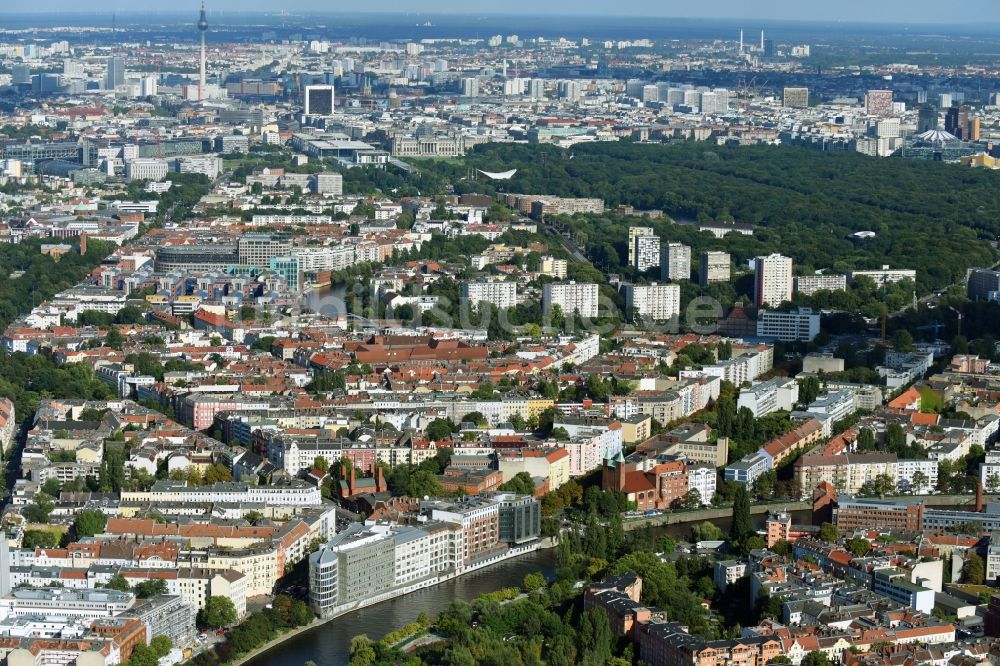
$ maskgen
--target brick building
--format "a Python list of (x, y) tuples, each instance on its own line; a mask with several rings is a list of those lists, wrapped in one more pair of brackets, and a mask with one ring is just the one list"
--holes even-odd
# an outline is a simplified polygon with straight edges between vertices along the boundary
[(626, 458), (620, 453), (613, 457), (609, 456), (604, 459), (602, 470), (602, 491), (618, 491), (624, 493), (630, 501), (635, 502), (639, 511), (668, 509), (679, 505), (687, 496), (689, 489), (687, 465), (683, 459), (670, 459), (666, 456), (648, 459), (638, 454), (633, 454)]
[(857, 529), (896, 530), (917, 532), (923, 529), (924, 504), (920, 501), (898, 501), (858, 498), (843, 494), (838, 500), (834, 511), (836, 528), (842, 533), (850, 533)]

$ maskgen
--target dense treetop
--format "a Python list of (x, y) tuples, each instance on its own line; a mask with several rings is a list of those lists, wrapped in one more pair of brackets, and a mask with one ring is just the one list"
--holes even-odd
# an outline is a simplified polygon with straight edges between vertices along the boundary
[[(882, 264), (918, 270), (918, 291), (927, 291), (962, 281), (967, 267), (991, 265), (998, 254), (984, 240), (995, 240), (1000, 231), (1000, 174), (917, 160), (876, 159), (853, 153), (830, 153), (795, 147), (732, 147), (690, 142), (666, 146), (603, 142), (576, 146), (569, 150), (540, 145), (490, 144), (478, 146), (468, 159), (477, 168), (488, 170), (519, 169), (513, 180), (501, 183), (458, 183), (456, 191), (498, 187), (516, 192), (602, 198), (609, 208), (627, 204), (641, 210), (661, 208), (676, 219), (734, 221), (756, 226), (753, 238), (731, 234), (721, 241), (693, 227), (655, 220), (651, 224), (664, 240), (680, 240), (691, 244), (696, 252), (713, 248), (731, 252), (738, 263), (759, 254), (778, 251), (793, 257), (799, 274), (821, 269), (838, 271), (879, 268)], [(584, 238), (623, 246), (629, 225), (638, 221), (614, 220), (610, 214), (603, 218), (613, 223), (592, 223), (600, 235)], [(872, 230), (878, 236), (866, 241), (851, 240), (851, 233)], [(454, 166), (446, 164), (437, 168), (450, 172)]]

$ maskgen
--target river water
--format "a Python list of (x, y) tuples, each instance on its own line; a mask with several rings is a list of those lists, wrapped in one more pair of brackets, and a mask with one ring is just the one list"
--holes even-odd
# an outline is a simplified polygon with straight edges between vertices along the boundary
[(455, 600), (472, 601), (480, 595), (508, 586), (518, 586), (528, 573), (541, 572), (551, 578), (554, 573), (555, 549), (535, 551), (459, 577), (433, 587), (422, 590), (340, 617), (278, 645), (249, 662), (246, 666), (301, 666), (310, 659), (320, 666), (341, 666), (347, 664), (351, 639), (358, 634), (366, 634), (375, 641), (386, 634), (415, 621), (422, 611), (432, 618)]
[[(415, 621), (422, 611), (432, 618), (455, 600), (472, 601), (481, 594), (495, 591), (503, 587), (519, 585), (527, 573), (541, 572), (551, 579), (554, 573), (555, 549), (536, 551), (451, 580), (431, 588), (424, 589), (338, 618), (280, 644), (248, 662), (245, 666), (301, 666), (310, 659), (320, 666), (342, 666), (347, 664), (351, 640), (355, 635), (364, 634), (375, 640), (396, 629)], [(655, 535), (669, 535), (678, 539), (687, 539), (690, 534), (690, 525), (682, 523), (654, 528)], [(810, 518), (810, 511), (792, 511), (793, 524), (807, 524)], [(711, 521), (725, 532), (729, 530), (730, 518)], [(753, 515), (755, 527), (762, 527), (767, 515)]]

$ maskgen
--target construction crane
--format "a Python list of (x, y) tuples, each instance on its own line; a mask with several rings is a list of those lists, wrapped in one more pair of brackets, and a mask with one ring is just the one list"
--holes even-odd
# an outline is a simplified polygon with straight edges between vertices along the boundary
[(741, 102), (744, 109), (749, 109), (751, 103), (760, 97), (761, 91), (768, 83), (767, 79), (758, 85), (757, 81), (757, 77), (755, 76), (748, 81), (744, 79), (740, 80), (738, 84), (738, 98)]
[(957, 318), (957, 328), (956, 337), (961, 337), (962, 323), (965, 314), (961, 311), (949, 306), (949, 309), (956, 314)]

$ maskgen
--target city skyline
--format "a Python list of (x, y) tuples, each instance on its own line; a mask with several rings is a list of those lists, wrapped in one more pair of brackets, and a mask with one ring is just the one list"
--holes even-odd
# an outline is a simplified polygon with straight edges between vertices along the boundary
[(426, 0), (409, 13), (400, 0), (361, 5), (313, 0), (185, 0), (174, 4), (43, 0), (0, 8), (0, 455), (6, 470), (0, 556), (0, 640), (5, 663), (217, 666), (237, 658), (246, 666), (467, 663), (646, 666), (858, 666), (987, 664), (1000, 653), (1000, 420), (1000, 12), (979, 0), (954, 9), (919, 0), (821, 6), (772, 0), (749, 3), (484, 3)]
[[(524, 0), (511, 0), (502, 6), (486, 2), (475, 8), (455, 0), (429, 0), (421, 5), (421, 11), (412, 11), (412, 5), (398, 0), (388, 0), (360, 12), (345, 3), (330, 4), (313, 0), (297, 0), (283, 5), (283, 11), (294, 13), (402, 14), (416, 16), (450, 15), (482, 17), (520, 15), (555, 16), (566, 14), (583, 17), (650, 17), (666, 19), (756, 21), (776, 20), (793, 21), (833, 21), (839, 23), (945, 24), (950, 25), (971, 24), (970, 16), (978, 17), (977, 24), (1000, 22), (1000, 6), (986, 0), (971, 0), (958, 17), (947, 6), (925, 1), (888, 0), (875, 6), (860, 0), (846, 0), (835, 7), (807, 5), (789, 0), (771, 0), (755, 3), (752, 11), (743, 3), (736, 0), (722, 0), (711, 7), (678, 3), (658, 3), (647, 0), (630, 0), (617, 4), (613, 13), (606, 5), (594, 3), (583, 5), (563, 0), (546, 3), (544, 11), (538, 11), (538, 4)], [(127, 13), (136, 11), (135, 5), (127, 0), (106, 0), (88, 11), (81, 11), (79, 5), (69, 0), (40, 0), (28, 6), (5, 8), (0, 14), (28, 14), (70, 11), (82, 14), (117, 12)], [(273, 4), (259, 0), (217, 0), (208, 4), (209, 12), (273, 12)], [(174, 6), (169, 11), (145, 10), (141, 13), (170, 14), (198, 11), (199, 3), (192, 1), (181, 7)]]

